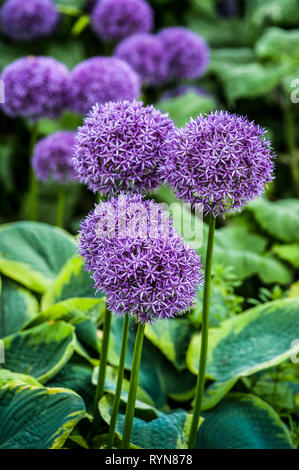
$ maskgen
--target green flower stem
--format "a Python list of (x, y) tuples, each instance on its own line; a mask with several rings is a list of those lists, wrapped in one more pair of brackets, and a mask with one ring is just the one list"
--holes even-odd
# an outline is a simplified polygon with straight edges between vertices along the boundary
[(103, 334), (102, 345), (101, 349), (99, 371), (98, 376), (98, 380), (96, 390), (94, 406), (94, 418), (92, 428), (92, 435), (97, 430), (100, 420), (100, 416), (98, 408), (98, 401), (102, 398), (104, 391), (104, 387), (106, 372), (107, 358), (109, 342), (111, 322), (111, 312), (107, 309), (105, 314)]
[(211, 282), (211, 276), (213, 252), (215, 226), (216, 218), (210, 213), (209, 224), (209, 230), (207, 248), (205, 266), (204, 288), (203, 297), (202, 322), (201, 339), (201, 346), (199, 366), (199, 370), (196, 387), (195, 398), (195, 402), (191, 427), (188, 443), (188, 449), (194, 449), (199, 422), (205, 383), (205, 374), (207, 358), (208, 348), (209, 313), (210, 294)]
[(133, 423), (137, 390), (139, 370), (140, 366), (141, 357), (144, 335), (145, 325), (140, 324), (139, 322), (136, 336), (134, 350), (130, 383), (126, 412), (124, 425), (122, 445), (121, 446), (122, 449), (128, 449), (130, 445), (130, 441)]
[[(29, 183), (28, 206), (27, 211), (28, 215), (28, 219), (33, 221), (37, 220), (37, 203), (38, 189), (37, 182), (34, 171), (32, 167), (32, 163), (30, 159), (29, 168)], [(37, 140), (38, 134), (38, 126), (36, 122), (32, 128), (31, 133), (29, 153), (32, 159), (33, 150)]]
[(63, 183), (59, 186), (57, 203), (56, 220), (56, 226), (61, 227), (63, 227), (64, 209), (65, 203), (66, 187)]
[(125, 314), (124, 320), (120, 358), (118, 369), (118, 373), (116, 389), (114, 398), (111, 418), (109, 431), (107, 445), (108, 450), (113, 448), (114, 439), (117, 417), (119, 409), (122, 386), (124, 373), (125, 361), (127, 346), (128, 335), (129, 327), (129, 314)]
[(285, 106), (286, 131), (287, 137), (287, 141), (288, 151), (291, 157), (291, 168), (292, 176), (297, 196), (299, 194), (299, 159), (297, 155), (295, 132), (294, 114), (293, 116), (292, 106), (288, 101)]

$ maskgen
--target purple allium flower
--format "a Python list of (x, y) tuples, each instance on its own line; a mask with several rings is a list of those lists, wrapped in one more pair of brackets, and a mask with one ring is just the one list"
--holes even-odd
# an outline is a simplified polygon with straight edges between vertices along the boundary
[(69, 72), (65, 66), (53, 58), (47, 57), (38, 57), (31, 56), (24, 58), (20, 58), (9, 65), (4, 69), (1, 77), (4, 82), (5, 88), (5, 102), (2, 106), (3, 111), (8, 115), (12, 117), (23, 117), (35, 120), (44, 117), (55, 118), (65, 109), (68, 103), (69, 83)]
[(207, 43), (202, 37), (183, 27), (168, 27), (161, 31), (158, 36), (161, 40), (167, 52), (169, 64), (169, 72), (173, 79), (192, 78), (197, 78), (201, 76), (207, 68), (209, 61), (209, 49)]
[(179, 86), (175, 88), (170, 90), (166, 90), (161, 96), (161, 100), (167, 100), (174, 97), (178, 97), (183, 95), (189, 92), (192, 92), (201, 96), (208, 97), (212, 95), (208, 92), (208, 91), (201, 87), (188, 85), (179, 85)]
[[(106, 293), (108, 307), (118, 315), (136, 315), (136, 321), (144, 322), (151, 322), (157, 319), (173, 317), (182, 313), (192, 306), (196, 295), (196, 290), (202, 282), (202, 274), (200, 258), (192, 248), (186, 246), (182, 238), (175, 233), (172, 228), (166, 236), (155, 230), (156, 226), (173, 228), (167, 214), (161, 206), (152, 201), (143, 201), (139, 197), (122, 195), (117, 199), (100, 203), (81, 224), (79, 247), (79, 253), (83, 257), (87, 271), (91, 273), (96, 289), (101, 289)], [(124, 230), (124, 226), (135, 226), (134, 217), (138, 221), (138, 225), (144, 229), (140, 236), (133, 234), (130, 229), (120, 233), (118, 223), (122, 221), (120, 230)], [(157, 211), (160, 215), (151, 221), (151, 214)], [(104, 231), (99, 235), (99, 224)], [(133, 203), (133, 210), (129, 209)]]
[(166, 52), (161, 42), (158, 37), (147, 33), (142, 33), (140, 34), (133, 35), (122, 41), (117, 47), (115, 51), (116, 56), (130, 64), (135, 71), (139, 74), (145, 84), (154, 85), (159, 85), (166, 81), (168, 74), (168, 62)]
[(272, 173), (274, 166), (270, 143), (265, 137), (266, 130), (244, 117), (221, 111), (212, 113), (205, 117), (200, 115), (196, 120), (192, 119), (185, 127), (169, 134), (167, 145), (163, 148), (166, 160), (165, 167), (165, 178), (175, 191), (178, 197), (192, 204), (203, 204), (203, 211), (214, 215), (223, 214), (231, 210), (241, 210), (249, 200), (261, 195), (265, 185), (273, 179)]
[(116, 101), (125, 99), (132, 100), (139, 97), (140, 92), (141, 82), (140, 78), (132, 68), (126, 63), (118, 58), (104, 57), (94, 57), (84, 61), (76, 66), (71, 75), (70, 97), (72, 109), (78, 113), (85, 114), (96, 104), (103, 104), (110, 101)]
[(57, 25), (59, 19), (59, 15), (52, 0), (6, 0), (1, 11), (1, 21), (3, 33), (13, 39), (18, 40), (30, 40), (51, 34)]
[(147, 2), (143, 0), (100, 0), (93, 11), (91, 20), (93, 29), (100, 39), (108, 41), (119, 41), (133, 34), (147, 32), (151, 31), (153, 23), (153, 13), (151, 8)]
[(133, 101), (121, 101), (116, 103), (110, 102), (100, 106), (96, 105), (91, 110), (77, 134), (74, 155), (74, 165), (81, 182), (85, 182), (92, 191), (103, 193), (117, 193), (122, 190), (131, 190), (139, 192), (155, 189), (162, 182), (158, 173), (159, 166), (163, 165), (162, 151), (165, 144), (165, 138), (174, 127), (172, 120), (165, 114), (151, 106), (143, 107), (143, 102)]
[(76, 177), (73, 165), (72, 154), (75, 137), (75, 132), (69, 131), (60, 131), (41, 139), (37, 144), (34, 149), (32, 164), (38, 179), (42, 181), (47, 181), (51, 179), (61, 183), (72, 181), (76, 180)]

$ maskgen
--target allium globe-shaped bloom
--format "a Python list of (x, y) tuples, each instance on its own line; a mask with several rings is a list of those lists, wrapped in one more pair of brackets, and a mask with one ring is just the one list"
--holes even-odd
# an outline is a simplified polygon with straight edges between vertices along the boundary
[(72, 72), (71, 76), (70, 97), (70, 104), (73, 110), (78, 113), (85, 114), (96, 104), (103, 104), (110, 101), (126, 100), (132, 100), (139, 97), (141, 85), (141, 79), (136, 73), (127, 63), (117, 58), (105, 57), (95, 57), (86, 60), (76, 66)]
[(209, 61), (209, 49), (207, 43), (202, 37), (183, 27), (168, 27), (161, 31), (158, 36), (167, 52), (170, 76), (174, 79), (190, 78), (198, 78), (206, 71)]
[(96, 105), (88, 115), (76, 136), (76, 142), (74, 150), (74, 165), (80, 181), (85, 183), (93, 192), (108, 193), (117, 193), (123, 190), (131, 190), (137, 192), (152, 190), (162, 183), (158, 171), (163, 162), (162, 151), (165, 144), (165, 139), (170, 131), (175, 127), (168, 114), (163, 114), (152, 106), (143, 107), (143, 103), (138, 101), (121, 101), (116, 103), (110, 102), (100, 106)]
[(165, 155), (167, 160), (164, 169), (164, 176), (175, 191), (178, 197), (194, 205), (202, 203), (204, 213), (211, 213), (215, 216), (226, 213), (231, 210), (241, 210), (248, 201), (260, 195), (264, 190), (264, 186), (273, 179), (272, 173), (274, 165), (270, 143), (265, 137), (266, 130), (244, 117), (222, 111), (212, 113), (206, 117), (200, 116), (195, 120), (191, 119), (185, 128), (176, 130), (168, 136)]
[(35, 120), (44, 117), (55, 118), (65, 109), (68, 103), (69, 83), (69, 72), (65, 66), (53, 58), (47, 57), (38, 57), (30, 56), (28, 57), (19, 59), (10, 64), (4, 69), (1, 77), (5, 86), (5, 103), (2, 104), (2, 108), (5, 113), (11, 117), (23, 117)]
[(168, 74), (168, 62), (166, 52), (160, 40), (156, 36), (146, 33), (133, 35), (124, 40), (116, 47), (115, 54), (116, 56), (130, 64), (133, 69), (137, 72), (142, 79), (143, 83), (155, 86), (155, 85), (159, 85), (166, 81)]
[(59, 15), (52, 0), (6, 0), (1, 11), (1, 23), (3, 33), (9, 37), (16, 40), (31, 40), (39, 37), (46, 36), (52, 33), (58, 23)]
[(34, 149), (32, 164), (37, 177), (40, 181), (47, 181), (52, 179), (60, 183), (74, 181), (76, 177), (73, 165), (72, 154), (75, 136), (75, 132), (69, 131), (61, 131), (50, 135), (40, 140), (37, 144)]
[(106, 41), (119, 41), (133, 34), (147, 32), (151, 31), (153, 23), (153, 13), (151, 8), (145, 0), (100, 0), (92, 12), (91, 21), (93, 29), (100, 39)]
[[(136, 320), (142, 323), (151, 322), (157, 319), (173, 317), (182, 313), (192, 306), (196, 295), (196, 290), (202, 282), (201, 262), (199, 257), (193, 249), (185, 245), (183, 239), (172, 230), (170, 220), (160, 205), (152, 201), (143, 201), (135, 197), (122, 195), (117, 199), (100, 203), (81, 224), (79, 251), (85, 262), (87, 271), (91, 273), (96, 289), (101, 289), (106, 293), (108, 307), (118, 315), (136, 315)], [(170, 227), (169, 233), (164, 234), (164, 227)], [(138, 227), (137, 232), (131, 230), (131, 226)], [(161, 215), (152, 218), (152, 213)], [(121, 230), (117, 229), (121, 220)], [(161, 233), (157, 228), (162, 227)]]

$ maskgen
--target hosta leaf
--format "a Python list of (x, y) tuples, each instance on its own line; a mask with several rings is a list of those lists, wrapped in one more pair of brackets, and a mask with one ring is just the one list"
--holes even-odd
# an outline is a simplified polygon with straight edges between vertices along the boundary
[[(134, 416), (131, 440), (131, 444), (139, 448), (152, 449), (184, 449), (188, 448), (187, 443), (191, 425), (192, 415), (183, 410), (177, 410), (169, 414), (159, 412), (159, 416), (151, 421), (146, 421)], [(101, 414), (109, 424), (111, 416), (111, 404), (105, 396), (99, 403), (99, 407)], [(125, 416), (119, 413), (116, 426), (116, 433), (121, 440), (122, 436)]]
[(0, 272), (1, 272), (31, 289), (39, 292), (43, 292), (50, 286), (65, 263), (76, 252), (76, 246), (71, 237), (64, 231), (49, 225), (36, 222), (15, 222), (1, 227), (0, 234)]
[(164, 111), (162, 112), (168, 112), (170, 116), (175, 122), (178, 127), (182, 127), (189, 121), (191, 117), (195, 118), (198, 114), (204, 114), (209, 112), (213, 109), (216, 108), (216, 104), (214, 100), (211, 96), (203, 96), (191, 91), (189, 91), (181, 96), (171, 98), (167, 100), (161, 102), (156, 105)]
[[(223, 322), (220, 327), (209, 331), (209, 350), (207, 362), (207, 376), (221, 382), (226, 381), (234, 377), (247, 376), (280, 363), (290, 357), (295, 347), (292, 343), (294, 339), (299, 337), (299, 323), (298, 319), (299, 305), (299, 299), (291, 298), (267, 303), (251, 309), (244, 313)], [(191, 371), (196, 374), (198, 370), (200, 343), (200, 335), (195, 335), (191, 342), (187, 354), (187, 364)]]
[(249, 204), (248, 208), (253, 212), (254, 216), (263, 229), (275, 238), (279, 239), (286, 242), (299, 242), (299, 201), (296, 199), (285, 199), (275, 202), (271, 202), (265, 198), (259, 198)]
[(198, 432), (196, 448), (201, 449), (288, 449), (293, 448), (289, 432), (284, 424), (276, 413), (270, 406), (254, 395), (237, 393), (232, 393), (227, 397), (218, 405), (209, 412), (204, 413), (204, 420)]
[[(17, 332), (28, 322), (37, 315), (39, 308), (37, 300), (32, 294), (23, 288), (5, 278), (2, 278), (2, 291), (0, 288), (0, 338), (4, 337)], [(1, 285), (1, 278), (0, 280), (0, 287)]]
[(70, 433), (79, 420), (84, 416), (85, 412), (84, 402), (78, 395), (71, 391), (60, 388), (54, 388), (50, 389), (29, 384), (20, 380), (18, 376), (14, 378), (10, 376), (5, 384), (1, 383), (0, 394), (0, 449), (34, 449), (61, 448)]
[(286, 67), (281, 65), (264, 65), (257, 62), (236, 65), (220, 63), (214, 66), (215, 71), (222, 82), (228, 99), (232, 101), (242, 98), (256, 98), (264, 95), (277, 87), (286, 72)]
[[(146, 391), (153, 401), (156, 407), (161, 409), (165, 407), (167, 403), (167, 396), (176, 400), (183, 401), (189, 399), (193, 395), (196, 382), (195, 377), (187, 370), (183, 370), (179, 372), (151, 342), (145, 338), (144, 343), (139, 374), (139, 384), (142, 389)], [(110, 340), (108, 355), (109, 362), (117, 367), (118, 366), (121, 343), (120, 339), (122, 330), (123, 319), (113, 316), (112, 320)], [(127, 346), (126, 365), (127, 370), (131, 368), (135, 338), (136, 326), (131, 320)]]
[(257, 55), (263, 59), (268, 59), (277, 62), (290, 62), (298, 65), (299, 61), (299, 29), (289, 31), (274, 27), (267, 29), (260, 39), (257, 42), (255, 47)]
[(86, 408), (88, 412), (92, 412), (94, 403), (95, 387), (92, 383), (92, 374), (93, 370), (91, 366), (69, 362), (56, 374), (56, 375), (47, 382), (47, 387), (64, 388), (70, 389), (74, 391), (83, 398)]
[(100, 298), (104, 296), (101, 292), (96, 293), (92, 285), (93, 284), (88, 273), (84, 269), (82, 263), (82, 259), (76, 255), (70, 259), (69, 259), (51, 286), (44, 295), (42, 299), (42, 309), (44, 310), (54, 304), (70, 298)]
[(25, 374), (21, 374), (13, 372), (7, 369), (0, 369), (0, 388), (12, 380), (17, 380), (24, 383), (35, 386), (40, 387), (42, 387), (42, 384), (37, 381), (34, 377)]
[(252, 376), (242, 379), (251, 392), (259, 396), (276, 409), (283, 410), (283, 411), (287, 410), (292, 412), (299, 408), (299, 388), (298, 365), (288, 362), (265, 371), (262, 371)]
[(299, 243), (297, 244), (275, 245), (271, 250), (281, 258), (287, 261), (294, 266), (298, 268), (299, 268)]
[(265, 23), (287, 25), (297, 25), (299, 20), (298, 4), (297, 0), (284, 0), (283, 2), (279, 2), (276, 0), (255, 0), (254, 7), (251, 11), (250, 21), (254, 27), (261, 28)]
[(161, 320), (151, 324), (147, 324), (145, 330), (145, 335), (166, 357), (170, 361), (176, 366), (179, 371), (186, 367), (186, 363), (185, 359), (186, 355), (187, 347), (189, 343), (191, 335), (194, 330), (189, 321), (184, 319), (177, 318), (175, 319)]
[(224, 397), (234, 386), (239, 379), (234, 377), (224, 382), (217, 381), (213, 383), (207, 387), (204, 393), (202, 405), (202, 410), (208, 410), (212, 408), (218, 404)]
[(74, 327), (64, 322), (58, 322), (56, 323), (45, 323), (26, 331), (9, 336), (4, 339), (5, 353), (5, 368), (15, 372), (31, 375), (42, 382), (48, 379), (58, 372), (69, 359), (73, 353), (75, 342)]

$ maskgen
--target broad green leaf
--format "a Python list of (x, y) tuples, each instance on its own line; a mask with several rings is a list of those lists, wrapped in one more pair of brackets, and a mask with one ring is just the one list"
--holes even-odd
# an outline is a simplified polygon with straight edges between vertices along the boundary
[(221, 63), (214, 67), (215, 72), (223, 83), (226, 95), (229, 100), (232, 101), (243, 98), (256, 98), (265, 95), (278, 86), (282, 78), (286, 72), (286, 67), (281, 65), (264, 65), (257, 62), (250, 63), (236, 65)]
[(194, 118), (198, 115), (207, 113), (216, 108), (216, 104), (214, 100), (211, 96), (202, 96), (190, 91), (181, 96), (175, 97), (165, 101), (162, 101), (156, 105), (164, 111), (162, 112), (168, 112), (170, 116), (175, 122), (178, 127), (182, 127), (189, 121), (192, 116)]
[[(82, 42), (78, 41), (70, 40), (67, 39), (62, 42), (61, 40), (57, 41), (51, 41), (47, 49), (47, 55), (53, 57), (64, 64), (70, 69), (71, 69), (84, 60), (85, 56), (84, 47)], [(80, 17), (84, 19), (84, 16)]]
[(293, 412), (299, 407), (299, 386), (298, 365), (288, 361), (274, 368), (264, 371), (262, 371), (252, 376), (242, 379), (251, 392), (257, 395), (271, 405), (275, 409), (281, 411), (285, 411), (287, 410)]
[(198, 432), (196, 448), (199, 449), (289, 449), (293, 448), (291, 438), (288, 430), (274, 410), (267, 404), (259, 398), (253, 395), (238, 393), (232, 393), (227, 397), (217, 406), (208, 412), (204, 413), (204, 420)]
[(267, 232), (275, 238), (279, 239), (286, 242), (299, 242), (299, 200), (295, 199), (285, 199), (275, 202), (271, 202), (265, 198), (259, 198), (249, 204), (248, 209), (253, 212), (255, 218), (265, 232)]
[(14, 378), (10, 376), (5, 384), (1, 383), (0, 394), (0, 449), (45, 449), (49, 448), (54, 449), (61, 448), (70, 433), (77, 423), (85, 415), (85, 409), (83, 401), (78, 395), (71, 391), (60, 388), (46, 388), (28, 384), (17, 376)]
[(254, 61), (255, 57), (254, 49), (248, 48), (226, 48), (220, 47), (222, 48), (212, 49), (211, 52), (211, 58), (210, 71), (212, 72), (217, 69), (218, 64), (228, 63), (235, 64), (246, 63)]
[(186, 362), (185, 360), (187, 348), (190, 340), (191, 334), (194, 330), (189, 321), (184, 319), (177, 318), (175, 319), (161, 320), (151, 324), (146, 324), (145, 333), (146, 337), (165, 355), (167, 359), (173, 363), (178, 370), (183, 370), (186, 366)]
[(30, 327), (49, 321), (53, 321), (62, 320), (71, 324), (76, 325), (90, 318), (94, 323), (98, 323), (103, 316), (106, 306), (104, 299), (73, 298), (70, 299), (60, 302), (51, 306), (36, 316), (28, 325)]
[(10, 381), (15, 380), (17, 380), (26, 384), (32, 385), (38, 387), (44, 386), (40, 383), (33, 377), (29, 375), (16, 373), (11, 371), (7, 369), (0, 369), (0, 388), (6, 384)]
[[(269, 368), (282, 362), (290, 357), (294, 351), (295, 347), (292, 340), (299, 337), (299, 323), (298, 319), (299, 305), (299, 298), (290, 298), (267, 303), (249, 310), (244, 313), (223, 322), (219, 328), (211, 328), (209, 332), (209, 349), (207, 363), (207, 377), (222, 382), (227, 381), (232, 378), (251, 375), (261, 370)], [(187, 355), (187, 364), (192, 373), (197, 374), (198, 368), (200, 345), (200, 335), (195, 335), (190, 343)]]
[(56, 323), (45, 323), (26, 331), (9, 336), (4, 339), (5, 353), (5, 367), (13, 372), (21, 373), (31, 375), (43, 383), (58, 372), (70, 358), (74, 350), (75, 342), (74, 327), (64, 322), (58, 322)]
[[(37, 300), (32, 294), (23, 288), (5, 278), (2, 278), (2, 290), (0, 290), (0, 338), (10, 335), (17, 332), (27, 323), (38, 314), (39, 306)], [(0, 280), (0, 286), (1, 284), (1, 278)]]
[(93, 368), (86, 364), (79, 364), (73, 363), (69, 361), (57, 374), (46, 383), (47, 387), (64, 388), (72, 390), (82, 397), (85, 403), (86, 408), (88, 412), (92, 412), (94, 403), (95, 387), (92, 383), (92, 378)]
[(76, 246), (73, 240), (65, 231), (49, 225), (36, 222), (15, 222), (1, 227), (0, 232), (0, 272), (17, 281), (29, 288), (38, 292), (45, 292), (53, 282), (63, 266), (68, 259), (75, 254)]
[(256, 42), (255, 48), (257, 55), (262, 59), (268, 59), (274, 62), (280, 62), (285, 63), (289, 62), (298, 65), (299, 63), (299, 30), (292, 30), (288, 31), (275, 27), (267, 29), (260, 39)]
[[(218, 381), (214, 382), (205, 389), (203, 399), (202, 406), (202, 410), (208, 410), (214, 407), (227, 395), (237, 382), (239, 379), (234, 377), (224, 382), (220, 382)], [(194, 406), (194, 400), (193, 403)]]
[(253, 26), (259, 29), (263, 27), (265, 23), (271, 24), (286, 25), (293, 25), (297, 26), (299, 21), (298, 3), (297, 0), (285, 0), (281, 1), (273, 0), (256, 0), (251, 11), (250, 21)]
[[(185, 401), (192, 397), (196, 382), (195, 377), (187, 370), (183, 370), (179, 372), (151, 342), (145, 338), (143, 347), (139, 377), (139, 385), (151, 398), (157, 408), (162, 409), (167, 405), (167, 397), (180, 401)], [(112, 319), (108, 359), (111, 364), (117, 367), (119, 362), (119, 358), (121, 343), (120, 339), (122, 333), (123, 319), (113, 316)], [(136, 326), (131, 320), (127, 346), (126, 363), (126, 369), (131, 369), (135, 338)]]
[[(192, 415), (183, 410), (177, 410), (171, 413), (159, 413), (158, 417), (149, 422), (134, 416), (131, 440), (131, 444), (139, 448), (152, 449), (188, 449), (187, 442), (191, 427)], [(98, 405), (102, 416), (109, 425), (111, 415), (111, 401), (109, 402), (106, 397), (103, 397)], [(119, 413), (116, 426), (116, 434), (121, 440), (122, 436), (125, 416)]]
[(281, 258), (287, 261), (294, 266), (298, 268), (299, 268), (299, 243), (295, 244), (277, 245), (275, 245), (271, 250)]
[(65, 300), (76, 297), (77, 298), (90, 298), (94, 299), (104, 297), (101, 292), (96, 293), (91, 279), (88, 273), (84, 269), (81, 258), (77, 255), (68, 260), (57, 277), (54, 282), (44, 295), (42, 299), (42, 310), (46, 309), (52, 305)]
[(291, 285), (289, 290), (288, 297), (298, 297), (299, 299), (299, 281), (297, 281)]
[(244, 34), (244, 19), (238, 19), (232, 18), (232, 19), (216, 17), (211, 21), (211, 19), (195, 15), (192, 10), (187, 16), (187, 26), (191, 29), (205, 38), (210, 47), (218, 48), (235, 46), (238, 47), (248, 47), (248, 39), (246, 34)]

